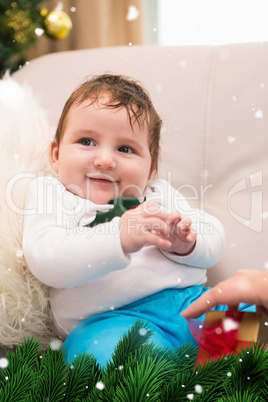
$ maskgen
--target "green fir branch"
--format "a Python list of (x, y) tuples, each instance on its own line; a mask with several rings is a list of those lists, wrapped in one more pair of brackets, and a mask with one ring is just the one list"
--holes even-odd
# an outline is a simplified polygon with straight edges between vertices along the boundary
[(142, 320), (138, 319), (122, 337), (118, 342), (116, 346), (112, 355), (112, 362), (108, 362), (106, 368), (107, 374), (110, 370), (114, 370), (114, 367), (118, 367), (122, 365), (123, 362), (127, 360), (129, 356), (130, 356), (138, 349), (142, 346), (152, 337), (153, 331), (149, 329), (149, 324)]
[(10, 401), (23, 402), (31, 400), (31, 395), (33, 391), (33, 388), (35, 384), (34, 378), (35, 376), (33, 371), (26, 365), (21, 365), (16, 371), (16, 372), (9, 375), (5, 377), (6, 383), (3, 385), (1, 385), (0, 392), (0, 401)]
[(267, 386), (266, 382), (266, 387), (263, 387), (265, 378), (267, 382), (268, 366), (267, 352), (258, 344), (251, 343), (249, 348), (239, 350), (239, 355), (234, 355), (236, 362), (229, 382), (225, 384), (225, 389), (226, 395), (232, 395), (234, 391), (238, 391), (242, 390), (247, 391), (251, 394), (258, 394), (262, 397), (267, 397), (268, 393)]
[(249, 392), (247, 391), (236, 391), (230, 396), (224, 396), (223, 398), (219, 399), (218, 398), (218, 402), (267, 402), (267, 400), (265, 400), (261, 397), (254, 394), (249, 394)]
[(149, 355), (141, 360), (137, 360), (135, 367), (132, 371), (131, 367), (127, 372), (127, 376), (124, 381), (120, 382), (117, 388), (114, 400), (116, 402), (123, 402), (129, 400), (136, 402), (149, 401), (155, 401), (159, 400), (159, 390), (165, 380), (166, 375), (169, 373), (170, 365), (167, 359), (160, 359), (157, 361)]
[(6, 357), (9, 364), (6, 368), (0, 369), (0, 401), (17, 401), (39, 402), (44, 401), (67, 402), (71, 401), (78, 402), (124, 402), (157, 401), (162, 402), (171, 401), (176, 402), (193, 400), (211, 402), (262, 402), (268, 400), (268, 353), (265, 349), (253, 344), (247, 349), (241, 349), (238, 354), (227, 355), (217, 360), (211, 360), (195, 368), (196, 348), (189, 344), (176, 349), (160, 348), (149, 342), (152, 332), (144, 321), (138, 320), (120, 340), (116, 346), (112, 358), (105, 367), (101, 367), (92, 355), (83, 354), (77, 357), (69, 366), (65, 362), (65, 354), (62, 349), (52, 350), (50, 346), (44, 351), (40, 350), (40, 342), (32, 339), (23, 340), (16, 350), (7, 352)]
[(95, 359), (92, 355), (83, 354), (78, 356), (73, 363), (68, 366), (68, 373), (67, 386), (64, 397), (63, 402), (71, 402), (85, 398), (90, 391), (94, 388), (96, 384), (99, 380), (101, 376), (100, 368)]
[(64, 354), (61, 349), (57, 350), (52, 350), (49, 346), (48, 349), (44, 352), (42, 357), (40, 360), (40, 373), (38, 394), (36, 394), (36, 402), (47, 400), (48, 401), (62, 401), (66, 392), (66, 388), (68, 375), (64, 358)]

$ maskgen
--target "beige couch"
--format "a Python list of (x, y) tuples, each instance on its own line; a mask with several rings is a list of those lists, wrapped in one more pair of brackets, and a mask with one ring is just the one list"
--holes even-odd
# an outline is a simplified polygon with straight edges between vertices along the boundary
[(232, 275), (240, 268), (264, 270), (268, 268), (268, 43), (257, 44), (239, 44), (217, 47), (207, 46), (203, 47), (176, 47), (140, 46), (92, 49), (51, 54), (32, 61), (12, 76), (20, 83), (28, 83), (40, 99), (42, 106), (49, 111), (49, 123), (55, 128), (63, 105), (70, 93), (89, 75), (110, 72), (130, 75), (146, 86), (164, 122), (164, 128), (162, 138), (162, 157), (159, 176), (169, 180), (186, 195), (193, 206), (204, 209), (218, 217), (226, 228), (226, 248), (220, 261), (208, 274), (208, 284), (212, 285)]

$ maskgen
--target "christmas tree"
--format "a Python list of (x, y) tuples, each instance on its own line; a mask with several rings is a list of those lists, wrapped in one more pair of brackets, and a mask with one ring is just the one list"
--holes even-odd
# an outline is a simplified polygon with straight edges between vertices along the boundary
[(40, 6), (41, 0), (18, 0), (14, 1), (6, 0), (1, 0), (0, 5), (0, 76), (8, 69), (12, 71), (11, 72), (17, 69), (19, 65), (24, 63), (23, 57), (21, 55), (24, 51), (34, 44), (38, 37), (36, 34), (36, 30), (42, 23), (42, 17), (40, 13)]
[(7, 69), (12, 73), (25, 63), (25, 59), (22, 53), (36, 42), (40, 34), (44, 33), (52, 39), (63, 39), (69, 34), (72, 24), (70, 17), (66, 13), (61, 10), (61, 4), (56, 10), (49, 11), (41, 7), (42, 0), (18, 0), (14, 1), (6, 0), (0, 0), (0, 79)]

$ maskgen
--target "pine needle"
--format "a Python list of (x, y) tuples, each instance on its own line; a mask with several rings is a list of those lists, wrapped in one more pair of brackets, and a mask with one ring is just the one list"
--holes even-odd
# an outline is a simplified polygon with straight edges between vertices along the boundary
[(99, 364), (98, 366), (95, 359), (92, 355), (84, 354), (78, 356), (72, 364), (68, 366), (68, 375), (67, 388), (65, 393), (64, 402), (71, 402), (76, 399), (80, 399), (85, 398), (90, 390), (94, 387), (97, 382), (100, 375)]
[(41, 360), (40, 367), (40, 373), (39, 382), (38, 393), (35, 397), (36, 402), (45, 400), (52, 401), (61, 401), (66, 391), (67, 377), (67, 372), (63, 356), (62, 349), (58, 350), (53, 350), (49, 347), (44, 353)]
[(110, 370), (114, 370), (114, 368), (122, 365), (122, 362), (126, 361), (129, 355), (133, 354), (133, 353), (148, 341), (153, 333), (153, 331), (149, 329), (149, 323), (147, 323), (143, 320), (138, 319), (131, 327), (126, 334), (123, 335), (116, 346), (112, 355), (112, 363), (108, 362), (106, 370), (107, 372)]

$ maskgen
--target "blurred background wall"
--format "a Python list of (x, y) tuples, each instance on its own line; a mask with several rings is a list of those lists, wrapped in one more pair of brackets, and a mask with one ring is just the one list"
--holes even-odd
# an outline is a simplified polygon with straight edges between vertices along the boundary
[[(99, 47), (127, 45), (130, 44), (144, 44), (144, 38), (143, 18), (144, 10), (143, 0), (61, 0), (62, 8), (71, 18), (73, 27), (68, 36), (63, 40), (50, 40), (46, 35), (42, 35), (34, 47), (28, 51), (28, 57), (32, 58), (48, 52)], [(49, 0), (41, 4), (49, 10), (56, 8), (59, 2), (56, 0)]]
[[(268, 8), (268, 0), (60, 0), (0, 0), (0, 75), (7, 69), (15, 70), (26, 61), (48, 53), (68, 50), (125, 45), (133, 46), (147, 44), (172, 45), (214, 45), (247, 42), (257, 42), (268, 41), (268, 26), (267, 22)], [(44, 9), (53, 14), (51, 18), (56, 17), (55, 12), (61, 18), (56, 21), (52, 19), (46, 24), (48, 16), (44, 13)], [(54, 30), (62, 27), (60, 34), (55, 34)], [(68, 27), (67, 17), (71, 22), (73, 28)], [(48, 32), (52, 28), (52, 34)]]

